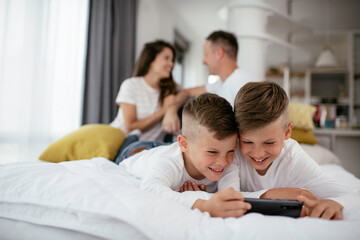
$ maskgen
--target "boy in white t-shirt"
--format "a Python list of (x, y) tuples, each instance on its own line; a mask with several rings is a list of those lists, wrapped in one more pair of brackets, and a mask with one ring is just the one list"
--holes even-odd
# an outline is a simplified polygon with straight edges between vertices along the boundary
[[(167, 146), (162, 146), (140, 152), (124, 160), (120, 165), (124, 165), (129, 173), (141, 179), (140, 189), (157, 193), (165, 197), (172, 199), (192, 209), (196, 208), (203, 212), (209, 212), (212, 217), (240, 217), (252, 206), (244, 201), (243, 195), (239, 191), (239, 182), (232, 181), (238, 174), (237, 166), (232, 165), (238, 137), (236, 124), (232, 107), (225, 99), (214, 94), (206, 93), (186, 103), (183, 112), (183, 123), (182, 134), (178, 136), (178, 142)], [(191, 193), (187, 192), (181, 193), (179, 191), (184, 182), (192, 182), (194, 189), (205, 189), (209, 192), (217, 192), (210, 199), (206, 200), (209, 196), (206, 192), (200, 191)]]
[[(311, 217), (336, 220), (342, 219), (342, 211), (343, 207), (339, 202), (345, 205), (344, 197), (351, 192), (337, 183), (321, 170), (315, 161), (310, 158), (296, 141), (291, 139), (292, 124), (289, 120), (288, 99), (284, 90), (277, 84), (270, 82), (250, 82), (242, 87), (235, 98), (234, 107), (235, 116), (239, 130), (239, 146), (236, 150), (234, 163), (239, 165), (240, 191), (259, 191), (263, 189), (270, 189), (260, 196), (260, 198), (296, 199), (304, 203), (305, 215)], [(320, 199), (305, 195), (301, 188), (308, 190)]]

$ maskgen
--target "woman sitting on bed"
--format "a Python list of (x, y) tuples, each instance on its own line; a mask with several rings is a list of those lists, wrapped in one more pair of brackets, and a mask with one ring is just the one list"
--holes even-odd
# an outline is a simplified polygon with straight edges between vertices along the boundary
[[(163, 141), (166, 133), (162, 128), (162, 119), (168, 108), (176, 103), (176, 99), (175, 94), (181, 89), (174, 81), (171, 73), (174, 65), (175, 51), (172, 45), (164, 41), (158, 40), (159, 41), (150, 42), (145, 45), (141, 53), (134, 70), (133, 77), (125, 80), (121, 86), (116, 101), (119, 106), (118, 114), (114, 120), (110, 125), (114, 127), (119, 128), (127, 135), (134, 132), (133, 139), (127, 139), (122, 148), (122, 149), (131, 142), (138, 140), (157, 141)], [(174, 121), (178, 121), (176, 118)]]

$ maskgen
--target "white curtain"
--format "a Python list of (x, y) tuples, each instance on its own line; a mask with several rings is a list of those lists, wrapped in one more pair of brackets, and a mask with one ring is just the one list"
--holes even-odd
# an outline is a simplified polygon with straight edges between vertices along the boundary
[(87, 36), (88, 10), (89, 6), (88, 0), (0, 0), (0, 162), (20, 161), (37, 159), (43, 150), (52, 142), (72, 131), (79, 128), (81, 119), (82, 98)]

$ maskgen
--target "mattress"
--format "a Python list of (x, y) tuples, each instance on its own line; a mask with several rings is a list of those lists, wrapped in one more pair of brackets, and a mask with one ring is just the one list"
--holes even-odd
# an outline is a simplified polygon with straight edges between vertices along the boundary
[[(63, 236), (72, 235), (74, 239), (80, 238), (100, 239), (266, 239), (360, 239), (360, 208), (359, 204), (360, 180), (355, 177), (340, 166), (335, 164), (323, 165), (323, 169), (354, 192), (354, 205), (344, 210), (344, 221), (330, 221), (305, 217), (297, 219), (278, 216), (266, 216), (256, 213), (251, 213), (239, 218), (211, 218), (208, 213), (188, 209), (170, 199), (164, 198), (156, 194), (139, 190), (139, 180), (128, 174), (125, 169), (104, 158), (95, 158), (91, 159), (59, 163), (60, 164), (41, 162), (10, 164), (0, 166), (0, 224), (0, 239), (42, 239), (22, 236), (22, 232), (33, 232), (42, 231), (53, 239), (59, 239)], [(10, 233), (7, 226), (15, 226), (16, 231)]]

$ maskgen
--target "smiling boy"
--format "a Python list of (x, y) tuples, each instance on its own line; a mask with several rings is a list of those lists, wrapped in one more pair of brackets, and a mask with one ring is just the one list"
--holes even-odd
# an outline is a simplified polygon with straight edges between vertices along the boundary
[[(290, 139), (293, 124), (289, 120), (288, 99), (284, 90), (277, 84), (270, 82), (252, 82), (245, 85), (238, 93), (235, 99), (234, 106), (235, 116), (239, 130), (239, 148), (236, 149), (234, 162), (239, 166), (240, 187), (241, 191), (259, 191), (265, 189), (270, 189), (259, 197), (264, 198), (296, 199), (303, 202), (307, 216), (327, 219), (342, 219), (342, 212), (343, 206), (337, 201), (350, 192), (334, 181), (309, 157), (295, 140)], [(301, 188), (307, 189), (319, 198), (309, 198), (301, 193)]]
[[(124, 160), (120, 165), (125, 165), (129, 173), (141, 179), (140, 189), (157, 193), (165, 197), (175, 200), (183, 205), (193, 209), (196, 208), (203, 212), (209, 212), (212, 217), (241, 217), (251, 206), (243, 201), (243, 195), (239, 192), (239, 182), (233, 181), (234, 175), (238, 175), (237, 166), (232, 165), (235, 149), (237, 145), (238, 131), (231, 105), (225, 99), (214, 94), (206, 93), (185, 104), (183, 112), (183, 123), (182, 134), (178, 136), (178, 142), (170, 145), (157, 147), (137, 154)], [(210, 199), (206, 200), (209, 195), (201, 191), (191, 194), (179, 192), (184, 182), (193, 182), (194, 187), (201, 186), (209, 192), (215, 193)]]

